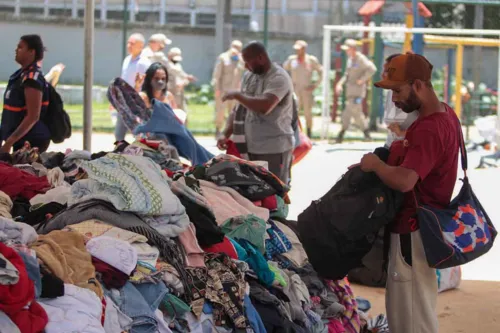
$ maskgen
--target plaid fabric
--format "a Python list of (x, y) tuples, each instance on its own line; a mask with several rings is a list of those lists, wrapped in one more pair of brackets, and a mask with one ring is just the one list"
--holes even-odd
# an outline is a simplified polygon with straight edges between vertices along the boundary
[(248, 150), (246, 142), (245, 131), (245, 121), (247, 110), (243, 105), (239, 104), (236, 108), (234, 112), (235, 112), (235, 116), (233, 124), (233, 140), (240, 155), (242, 159), (249, 160)]

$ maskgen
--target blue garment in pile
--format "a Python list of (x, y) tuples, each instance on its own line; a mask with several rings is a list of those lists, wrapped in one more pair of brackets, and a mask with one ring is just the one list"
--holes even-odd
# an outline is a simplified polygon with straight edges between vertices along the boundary
[(188, 129), (178, 121), (173, 111), (169, 105), (155, 100), (152, 103), (153, 112), (150, 120), (143, 124), (136, 127), (134, 134), (136, 135), (144, 133), (149, 133), (153, 134), (158, 138), (166, 138), (170, 144), (176, 147), (180, 155), (190, 160), (193, 165), (203, 164), (214, 157), (214, 156), (203, 147), (199, 145)]

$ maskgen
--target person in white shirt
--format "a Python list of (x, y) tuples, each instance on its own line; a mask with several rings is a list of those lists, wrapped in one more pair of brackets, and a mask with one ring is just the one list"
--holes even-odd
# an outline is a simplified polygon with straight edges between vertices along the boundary
[[(127, 44), (127, 50), (129, 55), (124, 59), (122, 67), (121, 78), (127, 82), (132, 87), (134, 87), (138, 92), (143, 87), (137, 87), (136, 81), (142, 81), (144, 74), (151, 64), (150, 60), (142, 54), (145, 43), (145, 39), (143, 35), (139, 33), (134, 33), (129, 38)], [(118, 113), (115, 128), (115, 138), (116, 142), (123, 141), (128, 130), (120, 116)]]
[[(411, 125), (418, 117), (418, 111), (414, 111), (410, 113), (406, 113), (400, 109), (396, 107), (392, 99), (392, 90), (388, 90), (386, 98), (384, 116), (384, 121), (388, 127), (389, 130), (385, 145), (389, 149), (392, 143), (395, 141), (404, 139), (406, 131)], [(394, 54), (386, 58), (384, 66), (384, 72), (381, 74), (383, 79), (386, 75), (386, 66), (392, 59), (401, 54)]]

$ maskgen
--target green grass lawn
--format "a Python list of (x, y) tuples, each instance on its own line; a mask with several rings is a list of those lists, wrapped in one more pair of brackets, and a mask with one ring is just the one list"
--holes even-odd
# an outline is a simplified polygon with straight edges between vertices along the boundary
[[(192, 104), (188, 106), (189, 110), (188, 117), (188, 127), (193, 133), (200, 134), (210, 134), (215, 133), (214, 115), (213, 106), (207, 105)], [(114, 129), (111, 118), (111, 113), (108, 103), (93, 103), (93, 109), (92, 126), (94, 131), (103, 132), (112, 132)], [(79, 130), (83, 128), (83, 105), (65, 105), (66, 110), (70, 116), (72, 124), (73, 130)]]

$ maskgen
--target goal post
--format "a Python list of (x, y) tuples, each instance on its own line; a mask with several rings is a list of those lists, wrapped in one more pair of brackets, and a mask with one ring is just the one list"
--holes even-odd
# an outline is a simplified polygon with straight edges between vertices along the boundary
[[(472, 37), (480, 35), (485, 36), (493, 36), (497, 38), (491, 40), (492, 43), (496, 43), (498, 50), (497, 92), (500, 92), (500, 34), (500, 30), (480, 29), (459, 29), (437, 28), (414, 28), (402, 27), (380, 26), (363, 26), (341, 25), (325, 25), (323, 29), (323, 71), (322, 84), (323, 88), (322, 123), (321, 138), (325, 140), (328, 136), (329, 125), (331, 121), (330, 116), (330, 105), (332, 90), (330, 79), (331, 61), (332, 52), (331, 49), (331, 43), (334, 33), (350, 35), (357, 34), (361, 32), (376, 33), (399, 33), (403, 34), (407, 33), (414, 34), (434, 35), (441, 36), (445, 35), (457, 39), (461, 37)], [(500, 116), (500, 93), (497, 96), (497, 116)], [(463, 46), (469, 44), (460, 44), (463, 51)], [(457, 80), (461, 83), (461, 77)]]

